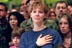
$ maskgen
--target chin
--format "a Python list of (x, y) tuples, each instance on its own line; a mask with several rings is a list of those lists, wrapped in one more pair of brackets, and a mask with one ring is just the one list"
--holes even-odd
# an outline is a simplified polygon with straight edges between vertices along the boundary
[(40, 21), (36, 20), (38, 21), (34, 21), (34, 23), (40, 23)]
[(62, 32), (62, 34), (69, 34), (66, 32)]

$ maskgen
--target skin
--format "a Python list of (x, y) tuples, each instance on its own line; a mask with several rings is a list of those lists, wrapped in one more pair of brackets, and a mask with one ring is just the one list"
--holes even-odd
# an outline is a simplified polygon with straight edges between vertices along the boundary
[(18, 37), (14, 37), (13, 39), (12, 37), (12, 41), (15, 46), (18, 47), (20, 40)]
[(41, 22), (42, 24), (44, 17), (44, 13), (42, 9), (41, 11), (38, 7), (37, 9), (33, 9), (31, 13), (31, 17), (34, 23), (40, 23)]
[(61, 18), (59, 22), (59, 26), (62, 33), (65, 34), (69, 33), (70, 31), (68, 21), (67, 22), (66, 18)]
[(0, 18), (4, 17), (5, 15), (6, 17), (7, 12), (5, 11), (5, 7), (2, 5), (0, 5)]
[(68, 12), (72, 17), (72, 6), (68, 6)]
[(18, 21), (16, 17), (12, 15), (11, 16), (9, 22), (10, 25), (13, 30), (15, 27), (17, 27)]
[(60, 19), (59, 24), (60, 30), (64, 37), (64, 39), (63, 43), (66, 48), (69, 48), (71, 43), (71, 33), (68, 22), (66, 18), (67, 17), (64, 17)]
[(67, 8), (65, 3), (57, 3), (55, 10), (56, 15), (58, 16), (62, 14), (65, 14), (67, 12)]
[[(44, 18), (45, 14), (44, 11), (39, 7), (35, 8), (33, 8), (33, 9), (30, 15), (31, 15), (32, 20), (34, 25), (33, 30), (35, 31), (39, 31), (45, 28), (44, 21), (45, 16)], [(40, 34), (36, 42), (36, 43), (38, 46), (42, 46), (46, 44), (51, 43), (52, 37), (53, 36), (48, 35), (42, 36), (42, 34)]]
[(52, 19), (55, 19), (56, 15), (55, 17), (55, 13), (51, 13), (50, 16), (51, 14), (50, 18)]

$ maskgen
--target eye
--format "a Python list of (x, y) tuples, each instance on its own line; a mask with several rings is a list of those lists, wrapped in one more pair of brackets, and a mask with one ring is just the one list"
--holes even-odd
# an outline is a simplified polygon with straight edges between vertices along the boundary
[(67, 7), (62, 7), (62, 9), (65, 9)]
[(33, 13), (36, 13), (36, 11), (33, 11)]
[(10, 18), (9, 20), (11, 21), (12, 20), (17, 20), (17, 18)]
[(12, 19), (13, 18), (8, 19), (11, 21)]
[(43, 11), (39, 11), (39, 13), (43, 13)]
[(69, 24), (66, 22), (64, 22), (64, 24)]
[(69, 23), (65, 22), (60, 22), (59, 25), (65, 24), (66, 25)]
[(60, 7), (57, 7), (57, 9), (60, 9)]
[(62, 22), (59, 22), (59, 25), (62, 25)]

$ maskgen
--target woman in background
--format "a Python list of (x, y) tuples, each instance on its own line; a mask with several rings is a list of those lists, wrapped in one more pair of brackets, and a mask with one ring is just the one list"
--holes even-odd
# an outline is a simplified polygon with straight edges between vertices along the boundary
[(59, 20), (59, 25), (60, 33), (62, 37), (63, 41), (63, 46), (66, 48), (72, 48), (72, 40), (71, 42), (72, 38), (72, 20), (70, 16), (66, 14), (65, 14), (61, 16)]
[(7, 41), (10, 42), (11, 40), (11, 34), (14, 29), (21, 26), (20, 25), (20, 24), (23, 20), (24, 22), (24, 19), (22, 15), (20, 13), (16, 12), (11, 12), (8, 17), (8, 28), (7, 32), (8, 32), (6, 36), (8, 37)]

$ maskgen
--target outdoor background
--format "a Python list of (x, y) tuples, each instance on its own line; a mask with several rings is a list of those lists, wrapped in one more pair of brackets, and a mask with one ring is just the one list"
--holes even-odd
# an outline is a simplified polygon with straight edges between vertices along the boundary
[[(18, 6), (17, 7), (21, 4), (21, 0), (0, 0), (0, 2), (2, 2), (6, 3), (9, 9), (10, 9), (14, 6)], [(53, 6), (55, 3), (56, 2), (60, 0), (41, 0), (49, 7)], [(63, 0), (65, 1), (69, 4), (72, 4), (72, 0)]]

